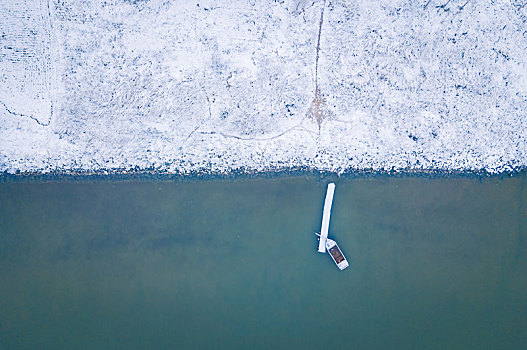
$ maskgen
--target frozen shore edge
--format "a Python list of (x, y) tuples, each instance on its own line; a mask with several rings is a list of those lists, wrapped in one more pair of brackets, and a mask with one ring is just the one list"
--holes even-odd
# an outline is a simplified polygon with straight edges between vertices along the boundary
[(211, 181), (216, 180), (237, 181), (241, 180), (310, 177), (316, 178), (320, 181), (332, 181), (352, 179), (366, 179), (390, 177), (407, 178), (441, 179), (448, 178), (476, 178), (481, 180), (490, 179), (498, 179), (527, 176), (527, 168), (498, 173), (491, 173), (484, 171), (448, 171), (435, 169), (416, 171), (411, 170), (377, 171), (372, 170), (350, 171), (341, 173), (327, 172), (304, 168), (296, 168), (294, 169), (277, 169), (257, 172), (240, 169), (235, 171), (218, 173), (207, 172), (185, 173), (177, 173), (157, 172), (150, 170), (116, 171), (99, 171), (95, 172), (83, 171), (54, 172), (42, 173), (36, 172), (0, 173), (0, 183), (34, 183), (57, 182), (89, 182), (96, 181), (127, 182), (174, 181), (178, 182), (197, 181)]

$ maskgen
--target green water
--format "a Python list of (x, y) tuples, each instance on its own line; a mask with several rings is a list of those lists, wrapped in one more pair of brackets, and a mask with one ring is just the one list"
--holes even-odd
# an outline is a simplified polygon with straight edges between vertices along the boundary
[(362, 178), (337, 180), (330, 233), (338, 242), (352, 266), (340, 272), (328, 255), (317, 254), (314, 230), (319, 230), (326, 183), (315, 177), (176, 182), (0, 183), (0, 349), (340, 349), (520, 349), (527, 345), (527, 175), (506, 178)]

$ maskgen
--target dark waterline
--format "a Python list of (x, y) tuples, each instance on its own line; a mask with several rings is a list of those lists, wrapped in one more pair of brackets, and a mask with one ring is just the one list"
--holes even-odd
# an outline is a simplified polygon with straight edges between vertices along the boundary
[(337, 240), (352, 265), (346, 271), (339, 271), (328, 256), (317, 253), (314, 233), (320, 226), (326, 179), (312, 176), (178, 182), (173, 181), (20, 182), (0, 183), (0, 349), (260, 348), (461, 349), (499, 348), (518, 349), (527, 344), (527, 174), (510, 177), (391, 177), (387, 176), (334, 178), (337, 184), (330, 233)]

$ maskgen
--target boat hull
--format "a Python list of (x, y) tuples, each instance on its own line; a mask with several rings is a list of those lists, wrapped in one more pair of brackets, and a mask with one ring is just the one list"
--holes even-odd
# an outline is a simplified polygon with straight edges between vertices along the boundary
[(343, 270), (349, 266), (349, 264), (347, 260), (340, 249), (337, 243), (333, 240), (328, 238), (326, 241), (326, 248), (329, 254), (332, 258), (335, 263), (339, 268), (341, 270)]

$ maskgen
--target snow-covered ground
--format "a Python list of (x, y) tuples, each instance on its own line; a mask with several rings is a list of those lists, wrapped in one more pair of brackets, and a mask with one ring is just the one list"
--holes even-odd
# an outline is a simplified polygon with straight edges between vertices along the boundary
[[(241, 168), (254, 171), (300, 167), (331, 171), (364, 170), (420, 169), (509, 171), (527, 166), (527, 1), (434, 0), (404, 1), (298, 0), (268, 1), (226, 0), (218, 1), (114, 0), (4, 0), (0, 4), (0, 172), (104, 171), (154, 168), (166, 172), (228, 172)], [(319, 29), (320, 36), (317, 80), (315, 74)], [(321, 94), (318, 105), (313, 104), (317, 86)], [(314, 105), (320, 112), (321, 124), (313, 114)]]

